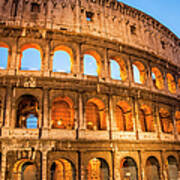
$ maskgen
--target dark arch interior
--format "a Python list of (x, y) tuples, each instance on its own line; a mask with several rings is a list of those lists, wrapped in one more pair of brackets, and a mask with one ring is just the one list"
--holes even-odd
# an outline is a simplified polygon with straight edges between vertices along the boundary
[(138, 173), (137, 173), (138, 171), (136, 163), (132, 158), (128, 157), (127, 157), (122, 160), (123, 162), (121, 169), (121, 176), (123, 179), (127, 179), (138, 180)]
[(158, 160), (154, 157), (149, 157), (147, 161), (146, 162), (146, 177), (148, 177), (148, 180), (160, 180), (160, 168)]
[[(60, 160), (56, 160), (60, 162), (61, 166), (60, 169), (58, 166), (56, 162), (53, 162), (50, 169), (51, 171), (51, 176), (50, 180), (59, 180), (66, 179), (71, 178), (69, 179), (75, 180), (76, 178), (76, 174), (74, 165), (69, 161), (65, 159), (58, 159)], [(70, 169), (69, 167), (70, 165)]]
[(31, 162), (25, 162), (27, 163), (23, 164), (22, 169), (22, 176), (21, 180), (37, 180), (37, 170), (35, 164)]
[(17, 115), (16, 127), (21, 128), (26, 128), (33, 129), (37, 128), (38, 124), (38, 111), (39, 107), (37, 99), (34, 96), (30, 95), (22, 95), (17, 106), (17, 112), (16, 117)]
[(176, 158), (173, 156), (169, 156), (168, 159), (168, 172), (169, 178), (168, 176), (169, 180), (174, 180), (178, 179), (178, 170)]

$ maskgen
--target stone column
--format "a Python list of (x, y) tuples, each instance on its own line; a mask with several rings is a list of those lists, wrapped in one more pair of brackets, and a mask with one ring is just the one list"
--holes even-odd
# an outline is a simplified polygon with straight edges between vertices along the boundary
[(121, 161), (120, 156), (120, 151), (119, 153), (118, 148), (117, 150), (115, 146), (115, 149), (114, 146), (112, 151), (113, 151), (114, 158), (113, 156), (114, 160), (113, 164), (114, 162), (113, 166), (114, 165), (112, 169), (114, 172), (113, 180), (121, 180), (121, 175), (120, 168), (119, 164), (120, 166), (120, 159)]
[(152, 76), (151, 65), (150, 67), (149, 63), (147, 63), (147, 72), (148, 70), (147, 75), (148, 73), (147, 78), (147, 88), (148, 86), (151, 90), (153, 87)]
[(0, 170), (1, 176), (1, 180), (6, 180), (5, 177), (6, 179), (5, 175), (6, 171), (6, 158), (7, 152), (5, 151), (2, 152), (1, 166), (1, 172)]
[(110, 94), (108, 99), (109, 103), (108, 101), (109, 109), (108, 107), (109, 111), (109, 116), (110, 130), (110, 137), (112, 140), (113, 136), (113, 132), (117, 130), (116, 124), (113, 111), (114, 110), (113, 103), (113, 98)]
[(86, 173), (85, 160), (83, 157), (83, 155), (84, 151), (80, 151), (79, 154), (79, 164), (80, 162), (79, 167), (79, 180), (85, 180)]
[(128, 67), (127, 71), (128, 75), (129, 82), (130, 86), (131, 84), (134, 80), (133, 79), (132, 72), (133, 74), (132, 66), (132, 62), (129, 56), (127, 63)]
[(48, 109), (49, 105), (49, 100), (48, 95), (49, 91), (48, 93), (48, 88), (45, 88), (43, 92), (44, 96), (43, 101), (43, 128), (48, 128), (49, 116), (49, 107)]
[(50, 65), (49, 64), (53, 62), (51, 60), (53, 59), (50, 59), (50, 47), (48, 42), (45, 43), (47, 44), (44, 48), (44, 52), (42, 52), (43, 54), (42, 53), (41, 66), (41, 71), (43, 71), (44, 76), (49, 76), (50, 69)]
[(138, 175), (138, 180), (143, 180), (144, 177), (143, 172), (144, 174), (144, 169), (142, 159), (141, 155), (142, 157), (141, 152), (142, 151), (138, 151), (139, 161)]
[(133, 122), (135, 125), (134, 124), (134, 129), (136, 132), (136, 138), (139, 139), (139, 132), (141, 132), (141, 125), (139, 119), (139, 109), (138, 104), (138, 100), (136, 97), (132, 99), (133, 103), (133, 109), (132, 107), (133, 111)]
[(53, 59), (54, 53), (52, 52), (50, 52), (48, 65), (50, 76), (53, 71)]
[(86, 129), (86, 124), (84, 118), (85, 120), (84, 115), (83, 100), (82, 94), (80, 91), (79, 96), (79, 128), (80, 130), (85, 129)]
[(82, 65), (83, 65), (81, 61), (83, 59), (80, 59), (84, 57), (81, 57), (81, 44), (79, 44), (77, 45), (76, 58), (76, 67), (75, 65), (76, 69), (75, 67), (75, 72), (77, 75), (77, 77), (81, 78), (82, 76)]
[(110, 65), (109, 67), (110, 63), (110, 60), (108, 56), (108, 50), (106, 47), (105, 51), (104, 62), (104, 77), (108, 82), (110, 79)]
[(8, 53), (8, 65), (7, 66), (8, 70), (8, 74), (10, 75), (14, 75), (15, 74), (16, 60), (16, 46), (13, 46), (11, 50), (9, 48)]
[(159, 126), (157, 124), (157, 115), (156, 110), (157, 112), (156, 108), (157, 108), (155, 103), (153, 103), (152, 107), (153, 119), (154, 125), (154, 129), (157, 135), (156, 137), (159, 137)]
[[(43, 91), (43, 103), (42, 101), (43, 105), (43, 115), (42, 120), (43, 118), (42, 125), (42, 138), (44, 138), (48, 137), (48, 130), (50, 125), (48, 124), (50, 124), (49, 121), (49, 93), (48, 88), (44, 88)], [(41, 128), (40, 126), (39, 128)]]
[(43, 180), (47, 180), (47, 151), (43, 151), (42, 154), (42, 178)]
[(162, 132), (161, 124), (159, 114), (159, 108), (157, 103), (155, 109), (156, 117), (157, 131), (158, 129), (157, 134), (158, 132), (158, 137), (160, 140), (160, 135)]
[(116, 166), (115, 159), (115, 155), (116, 153), (114, 149), (113, 148), (111, 152), (112, 160), (112, 180), (115, 180), (116, 178), (115, 168)]
[(21, 67), (20, 61), (22, 57), (21, 51), (19, 49), (16, 53), (18, 54), (16, 54), (15, 67), (17, 74), (20, 69)]
[(8, 128), (9, 128), (10, 124), (11, 116), (11, 109), (12, 95), (12, 86), (8, 86), (6, 92), (6, 108), (5, 123), (5, 127)]
[(166, 74), (167, 76), (167, 72), (164, 71), (163, 73), (164, 83), (164, 87), (166, 92), (169, 92), (167, 79)]

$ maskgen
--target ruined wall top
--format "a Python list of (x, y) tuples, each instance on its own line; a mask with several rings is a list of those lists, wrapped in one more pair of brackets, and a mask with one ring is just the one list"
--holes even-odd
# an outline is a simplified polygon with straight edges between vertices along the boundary
[[(76, 33), (80, 33), (86, 35), (92, 35), (104, 38), (143, 50), (147, 51), (162, 58), (175, 65), (180, 66), (180, 39), (168, 29), (150, 16), (138, 10), (115, 0), (0, 0), (0, 26), (7, 27), (5, 26), (21, 27), (25, 28), (28, 27), (37, 28), (40, 30), (57, 30)], [(3, 27), (0, 32), (0, 33), (0, 34), (4, 35)]]

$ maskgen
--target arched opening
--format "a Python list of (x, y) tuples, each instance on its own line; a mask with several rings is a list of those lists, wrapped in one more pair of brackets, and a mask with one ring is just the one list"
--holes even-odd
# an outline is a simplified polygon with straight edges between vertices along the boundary
[(76, 175), (75, 174), (75, 169), (73, 164), (69, 161), (65, 159), (57, 159), (59, 160), (55, 160), (51, 166), (51, 180), (75, 180)]
[(154, 157), (152, 156), (148, 158), (146, 162), (145, 172), (146, 174), (146, 179), (149, 180), (160, 180), (160, 168), (159, 163), (157, 159)]
[(112, 79), (120, 80), (125, 81), (127, 78), (127, 72), (126, 65), (123, 59), (122, 59), (118, 57), (114, 57), (116, 58), (110, 59), (110, 75)]
[(173, 125), (171, 112), (164, 108), (160, 108), (159, 112), (159, 116), (160, 118), (162, 131), (165, 133), (173, 133)]
[(71, 55), (67, 52), (63, 50), (59, 50), (55, 51), (53, 58), (53, 72), (61, 72), (70, 73), (71, 71), (72, 64), (71, 61)]
[(0, 46), (0, 69), (7, 69), (8, 61), (9, 52), (9, 48), (6, 46), (1, 46), (1, 43)]
[(93, 56), (88, 54), (84, 54), (84, 59), (83, 57), (84, 65), (84, 73), (85, 75), (98, 76), (98, 69), (97, 60)]
[(42, 52), (38, 45), (33, 44), (29, 44), (24, 46), (21, 48), (21, 54), (19, 68), (20, 70), (33, 71), (37, 71), (41, 70), (41, 68)]
[(143, 132), (154, 132), (154, 123), (152, 111), (150, 107), (146, 105), (142, 105), (140, 108), (139, 113), (139, 117), (141, 125), (141, 128)]
[(163, 77), (161, 72), (158, 68), (154, 67), (152, 69), (152, 78), (154, 87), (158, 89), (163, 89), (164, 87), (164, 82)]
[(132, 115), (132, 111), (131, 107), (128, 103), (124, 101), (120, 101), (116, 106), (115, 114), (116, 120), (116, 124), (118, 131), (133, 131), (133, 126)]
[(54, 100), (52, 104), (51, 118), (52, 124), (52, 128), (65, 129), (74, 129), (74, 110), (72, 101), (68, 97), (62, 98), (64, 97), (59, 97)]
[(176, 111), (175, 115), (176, 125), (176, 130), (178, 133), (179, 135), (180, 133), (180, 111)]
[(133, 64), (133, 72), (134, 82), (142, 84), (141, 83), (140, 76), (140, 72), (136, 65)]
[(132, 65), (133, 69), (133, 75), (134, 81), (135, 83), (144, 84), (146, 80), (146, 73), (144, 65), (140, 62), (139, 61), (135, 61), (135, 63), (134, 61)]
[(86, 107), (86, 113), (85, 111), (86, 117), (86, 125), (87, 129), (92, 130), (106, 130), (106, 122), (105, 107), (103, 103), (98, 99), (91, 99), (87, 102)]
[(26, 159), (22, 159), (15, 163), (13, 170), (12, 179), (15, 180), (37, 180), (38, 178), (38, 173), (37, 168), (34, 162), (30, 160)]
[(122, 80), (121, 75), (120, 77), (120, 72), (121, 72), (119, 64), (114, 60), (112, 58), (110, 61), (110, 66), (111, 78), (114, 79), (118, 80)]
[(31, 162), (29, 162), (25, 163), (22, 167), (22, 176), (21, 180), (37, 180), (37, 170), (35, 165)]
[(121, 179), (128, 180), (138, 180), (138, 169), (135, 161), (133, 161), (135, 160), (129, 157), (125, 157), (124, 160), (123, 158), (120, 164), (120, 171)]
[(169, 178), (167, 179), (172, 180), (177, 180), (178, 178), (178, 170), (176, 158), (172, 156), (169, 156), (168, 159), (168, 176)]
[(21, 96), (18, 102), (17, 107), (17, 112), (16, 116), (17, 118), (16, 123), (16, 127), (21, 128), (36, 129), (38, 126), (39, 107), (38, 107), (39, 105), (37, 104), (39, 104), (37, 100), (34, 96), (30, 95), (25, 95)]
[(176, 93), (176, 83), (173, 76), (169, 73), (168, 72), (166, 76), (167, 78), (168, 90), (172, 93)]
[(109, 167), (107, 163), (104, 159), (100, 158), (94, 158), (90, 160), (88, 164), (87, 169), (86, 179), (89, 180), (109, 180), (110, 175), (109, 172)]

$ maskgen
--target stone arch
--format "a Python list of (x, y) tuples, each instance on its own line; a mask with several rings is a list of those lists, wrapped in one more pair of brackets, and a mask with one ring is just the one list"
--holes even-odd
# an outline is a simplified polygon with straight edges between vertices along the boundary
[(22, 159), (18, 161), (17, 161), (14, 166), (13, 168), (12, 179), (15, 180), (36, 180), (38, 179), (37, 170), (38, 170), (37, 166), (34, 161), (33, 161), (29, 159)]
[[(86, 75), (92, 75), (99, 76), (101, 75), (102, 67), (101, 57), (97, 51), (93, 50), (89, 49), (91, 50), (87, 50), (83, 52), (83, 73)], [(85, 59), (84, 61), (85, 54), (86, 55), (93, 57), (91, 58), (92, 62), (94, 59), (96, 62), (96, 67), (93, 67), (94, 71), (98, 72), (97, 73), (96, 75), (94, 72), (87, 74), (89, 73), (85, 73), (85, 66), (84, 68), (85, 62), (84, 63)], [(94, 69), (95, 68), (97, 69)]]
[(52, 163), (51, 168), (51, 180), (75, 180), (76, 178), (76, 172), (74, 164), (70, 161), (64, 158), (61, 158), (56, 160)]
[(130, 157), (125, 157), (121, 160), (120, 165), (120, 173), (121, 179), (127, 179), (138, 180), (138, 168), (136, 163), (134, 159)]
[(149, 180), (160, 180), (160, 166), (158, 161), (156, 157), (152, 156), (151, 156), (146, 160), (145, 171), (146, 179)]
[[(119, 66), (119, 70), (118, 74), (121, 80), (123, 81), (127, 80), (128, 75), (127, 74), (127, 70), (126, 65), (123, 59), (119, 57), (113, 57), (109, 60), (112, 60), (116, 62)], [(110, 69), (111, 79), (112, 77), (112, 68), (110, 68)]]
[(168, 73), (167, 73), (166, 77), (167, 79), (168, 90), (172, 93), (176, 93), (176, 83), (174, 78), (172, 74)]
[(137, 81), (135, 78), (137, 75), (133, 67), (133, 72), (134, 82), (144, 84), (147, 78), (146, 70), (145, 66), (142, 62), (138, 61), (135, 61), (131, 64), (134, 66), (138, 69), (139, 73), (138, 76), (139, 76)]
[[(10, 48), (8, 44), (5, 43), (0, 41), (0, 69), (7, 69), (9, 66), (10, 56), (9, 51), (10, 53)], [(4, 60), (5, 58), (5, 62)]]
[(66, 97), (57, 97), (53, 100), (51, 110), (51, 124), (52, 128), (65, 129), (74, 129), (74, 106), (73, 102), (69, 97), (65, 96)]
[(173, 125), (171, 112), (166, 108), (163, 108), (163, 107), (159, 109), (159, 114), (161, 125), (162, 131), (165, 133), (173, 133)]
[[(29, 43), (27, 44), (22, 45), (22, 47), (20, 49), (20, 58), (19, 62), (18, 69), (23, 70), (31, 70), (31, 71), (35, 70), (35, 71), (43, 69), (42, 68), (43, 61), (42, 63), (43, 57), (43, 52), (41, 47), (39, 47), (41, 46), (35, 43)], [(26, 65), (26, 63), (24, 67), (22, 67), (23, 55), (24, 52), (30, 51), (30, 50), (35, 51), (31, 54), (35, 53), (34, 54), (36, 58), (35, 61), (31, 61), (30, 64), (28, 62), (24, 62), (27, 63), (29, 65), (33, 63), (32, 67), (29, 68), (31, 69), (28, 69), (25, 67)], [(31, 57), (30, 52), (28, 52), (28, 54), (26, 56), (27, 60), (28, 59)], [(36, 60), (38, 59), (38, 67), (36, 66), (37, 64)]]
[(93, 180), (91, 179), (96, 180), (94, 179), (99, 180), (109, 180), (110, 175), (110, 171), (109, 166), (105, 159), (97, 157), (96, 158), (90, 159), (87, 166), (86, 177), (87, 180)]
[(176, 126), (176, 130), (179, 135), (180, 133), (180, 110), (178, 111), (176, 111), (175, 114)]
[(168, 179), (170, 180), (174, 180), (178, 179), (178, 165), (177, 161), (175, 157), (170, 155), (170, 156), (167, 157), (168, 167)]
[(16, 120), (15, 127), (20, 128), (28, 128), (33, 129), (38, 128), (39, 120), (39, 103), (36, 97), (32, 95), (28, 94), (20, 96), (16, 103)]
[(139, 113), (139, 118), (141, 126), (142, 131), (145, 132), (154, 132), (154, 121), (153, 117), (152, 108), (145, 104), (144, 104), (140, 106)]
[[(60, 46), (56, 46), (53, 50), (52, 52), (53, 54), (53, 58), (51, 64), (51, 69), (53, 72), (57, 72), (59, 71), (55, 71), (54, 68), (54, 66), (57, 64), (54, 64), (54, 59), (55, 61), (54, 57), (56, 52), (59, 52), (62, 54), (58, 55), (63, 57), (63, 54), (62, 53), (67, 53), (65, 54), (69, 57), (67, 57), (67, 61), (71, 61), (69, 62), (67, 62), (67, 66), (68, 66), (70, 67), (65, 67), (69, 70), (66, 72), (71, 73), (73, 72), (74, 60), (74, 55), (73, 50), (69, 47), (65, 45), (58, 45)], [(61, 64), (58, 64), (58, 68), (60, 65)]]
[(132, 114), (132, 109), (128, 102), (124, 101), (119, 101), (116, 106), (115, 112), (116, 126), (119, 131), (133, 131), (133, 127)]
[(85, 110), (86, 118), (86, 125), (87, 129), (92, 130), (105, 130), (107, 129), (105, 107), (105, 105), (100, 99), (96, 98), (92, 98), (88, 100), (86, 104)]
[[(162, 89), (164, 88), (164, 80), (162, 74), (162, 73), (157, 67), (153, 67), (152, 70), (152, 78), (154, 87), (156, 87), (156, 88), (161, 90)], [(156, 77), (153, 77), (153, 73), (154, 75)]]

